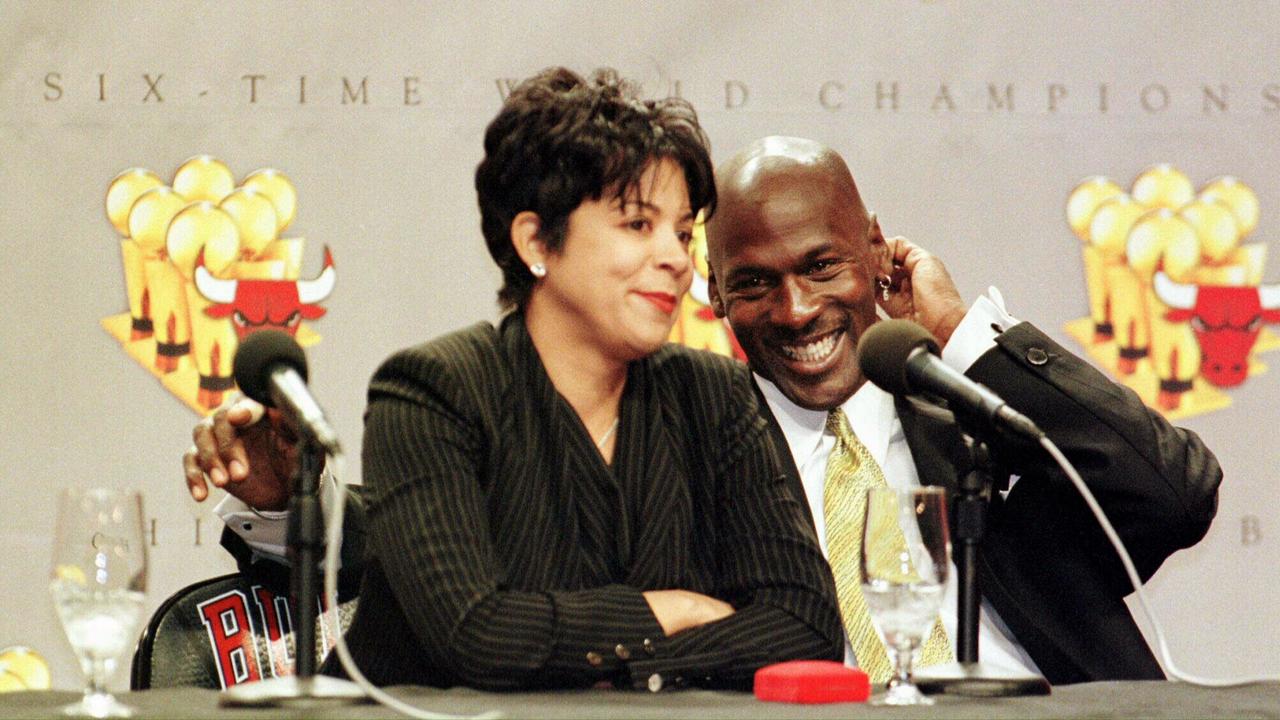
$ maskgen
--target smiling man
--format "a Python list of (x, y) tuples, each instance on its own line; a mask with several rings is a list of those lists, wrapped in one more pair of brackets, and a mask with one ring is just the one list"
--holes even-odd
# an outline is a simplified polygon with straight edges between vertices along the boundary
[[(859, 336), (877, 319), (875, 293), (891, 314), (919, 321), (945, 343), (966, 311), (944, 268), (931, 256), (899, 237), (887, 242), (873, 213), (867, 212), (845, 163), (832, 150), (801, 139), (770, 137), (756, 143), (721, 168), (720, 182), (727, 196), (709, 225), (709, 261), (716, 275), (712, 278), (713, 308), (734, 308), (729, 320), (757, 372), (802, 407), (828, 409), (842, 403), (863, 383), (854, 352)], [(928, 284), (922, 289), (920, 308), (913, 307), (911, 289), (916, 270)]]
[[(1221, 471), (1215, 458), (1194, 433), (1171, 426), (1126, 389), (1114, 383), (1030, 325), (1011, 318), (996, 292), (967, 309), (941, 261), (904, 238), (885, 238), (875, 215), (867, 210), (845, 162), (831, 148), (800, 138), (770, 137), (754, 142), (718, 170), (719, 207), (708, 225), (709, 290), (715, 314), (727, 318), (749, 359), (778, 447), (790, 449), (789, 480), (805, 499), (822, 548), (832, 562), (846, 628), (846, 661), (864, 666), (876, 680), (886, 676), (882, 647), (863, 622), (855, 560), (831, 554), (829, 541), (859, 508), (825, 502), (831, 487), (848, 479), (828, 470), (828, 460), (838, 452), (873, 459), (876, 481), (902, 488), (924, 483), (955, 488), (954, 451), (960, 436), (949, 418), (912, 399), (897, 399), (863, 380), (854, 352), (860, 335), (882, 315), (916, 321), (935, 335), (945, 361), (991, 388), (1038, 423), (1078, 467), (1126, 543), (1144, 581), (1174, 552), (1200, 540), (1214, 516)], [(990, 449), (1000, 471), (990, 504), (987, 534), (979, 562), (979, 581), (985, 595), (979, 631), (983, 662), (1014, 671), (1037, 671), (1054, 684), (1108, 679), (1165, 677), (1122, 599), (1132, 590), (1118, 560), (1080, 498), (1049, 457), (1034, 447), (998, 442)], [(956, 634), (954, 580), (942, 613), (944, 632), (936, 631), (925, 646), (925, 656), (946, 660)]]

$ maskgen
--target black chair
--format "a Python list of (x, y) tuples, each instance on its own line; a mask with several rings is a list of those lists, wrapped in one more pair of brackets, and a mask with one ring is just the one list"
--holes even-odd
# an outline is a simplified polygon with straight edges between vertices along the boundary
[[(278, 584), (262, 584), (238, 572), (195, 582), (167, 598), (150, 619), (133, 655), (130, 686), (132, 690), (181, 686), (203, 687), (221, 690), (240, 683), (293, 675), (293, 632), (286, 592), (280, 592)], [(334, 635), (348, 628), (358, 602), (353, 598), (339, 605), (334, 612), (320, 612), (316, 637), (317, 662), (333, 647)]]

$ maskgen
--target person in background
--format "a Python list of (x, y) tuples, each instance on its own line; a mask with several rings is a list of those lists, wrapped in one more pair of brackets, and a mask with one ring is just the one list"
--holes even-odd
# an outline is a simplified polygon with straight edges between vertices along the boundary
[[(827, 461), (839, 453), (863, 453), (889, 486), (929, 484), (955, 490), (958, 431), (951, 419), (910, 398), (896, 398), (864, 380), (854, 351), (860, 337), (881, 316), (914, 320), (934, 335), (945, 362), (985, 385), (1037, 423), (1077, 467), (1117, 529), (1145, 581), (1169, 555), (1202, 539), (1215, 515), (1222, 469), (1195, 433), (1172, 426), (1128, 389), (1110, 380), (1027, 323), (1011, 318), (996, 292), (966, 308), (943, 264), (906, 238), (886, 238), (874, 213), (868, 212), (848, 167), (835, 151), (812, 140), (770, 136), (746, 146), (718, 170), (719, 205), (707, 228), (710, 297), (716, 314), (727, 319), (746, 353), (791, 485), (806, 503), (825, 555), (833, 549), (828, 540), (861, 506), (829, 507), (825, 501), (831, 484), (845, 482)], [(979, 628), (982, 661), (1008, 671), (1042, 673), (1052, 684), (1121, 679), (1156, 679), (1164, 676), (1123, 600), (1133, 590), (1115, 552), (1067, 477), (1040, 447), (996, 438), (990, 448), (997, 471), (978, 571), (984, 598)], [(858, 627), (856, 559), (830, 553), (847, 631), (846, 658), (881, 680), (888, 677), (887, 661), (878, 638)], [(956, 619), (954, 572), (940, 625), (923, 650), (936, 661), (953, 660)]]
[[(508, 312), (496, 327), (483, 322), (397, 353), (381, 365), (370, 382), (362, 461), (364, 557), (359, 607), (345, 638), (358, 665), (375, 684), (467, 685), (487, 689), (686, 684), (744, 687), (763, 664), (792, 659), (840, 657), (840, 624), (831, 577), (798, 498), (779, 480), (781, 466), (747, 371), (732, 360), (664, 344), (692, 272), (687, 247), (698, 211), (713, 212), (716, 196), (707, 142), (690, 105), (680, 100), (642, 101), (611, 71), (586, 79), (558, 67), (529, 78), (512, 92), (484, 135), (485, 156), (475, 176), (486, 246), (504, 275), (499, 301)], [(193, 498), (208, 497), (207, 480), (239, 497), (223, 516), (283, 509), (291, 460), (289, 438), (242, 407), (221, 411), (196, 429), (196, 445), (183, 461)], [(271, 545), (232, 542), (245, 568)]]

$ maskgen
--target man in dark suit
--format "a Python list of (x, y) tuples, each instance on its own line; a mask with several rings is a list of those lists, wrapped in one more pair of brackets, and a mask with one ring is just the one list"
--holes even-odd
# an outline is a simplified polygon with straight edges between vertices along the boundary
[[(859, 336), (882, 315), (916, 321), (936, 337), (944, 358), (1036, 421), (1082, 472), (1126, 544), (1144, 581), (1169, 555), (1200, 540), (1214, 516), (1221, 469), (1195, 434), (1171, 426), (1129, 390), (1111, 381), (1033, 327), (1009, 317), (997, 292), (967, 310), (941, 261), (903, 238), (885, 238), (874, 214), (867, 211), (845, 162), (830, 148), (799, 138), (769, 137), (751, 144), (718, 170), (719, 206), (708, 226), (709, 290), (714, 311), (728, 320), (750, 361), (779, 447), (790, 449), (789, 476), (795, 490), (805, 496), (825, 554), (827, 531), (843, 520), (824, 509), (824, 474), (836, 440), (828, 427), (833, 411), (841, 411), (892, 487), (931, 483), (955, 490), (958, 431), (948, 415), (913, 399), (896, 399), (864, 380), (854, 353)], [(1052, 683), (1165, 677), (1122, 599), (1133, 590), (1115, 553), (1069, 481), (1038, 447), (1001, 441), (990, 447), (999, 472), (977, 574), (985, 596), (980, 633), (983, 660), (1013, 671), (1039, 671)], [(950, 637), (955, 638), (955, 603), (949, 599), (942, 614)], [(858, 661), (847, 644), (846, 660)], [(833, 556), (839, 587), (841, 569)]]

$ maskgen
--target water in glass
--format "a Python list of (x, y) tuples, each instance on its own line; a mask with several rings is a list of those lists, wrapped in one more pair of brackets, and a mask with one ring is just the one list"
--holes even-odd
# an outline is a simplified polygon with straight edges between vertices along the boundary
[(945, 497), (943, 489), (930, 487), (901, 490), (876, 486), (868, 491), (862, 549), (862, 589), (872, 621), (880, 635), (895, 670), (886, 693), (873, 699), (873, 704), (902, 705), (928, 705), (934, 702), (918, 691), (911, 678), (913, 660), (938, 617), (950, 564), (950, 546)]
[(146, 586), (147, 555), (143, 532), (140, 494), (108, 489), (70, 489), (60, 496), (50, 587), (53, 603), (70, 643), (79, 660), (88, 683), (82, 700), (63, 709), (67, 715), (98, 717), (129, 717), (133, 710), (119, 702), (106, 690), (106, 683), (135, 642)]

